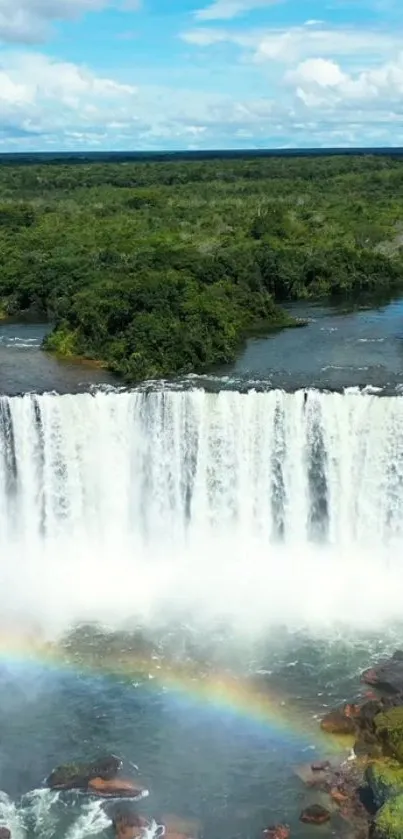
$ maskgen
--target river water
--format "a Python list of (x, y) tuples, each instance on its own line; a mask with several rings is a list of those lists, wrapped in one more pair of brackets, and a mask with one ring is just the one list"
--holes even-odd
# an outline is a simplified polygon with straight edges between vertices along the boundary
[[(141, 780), (151, 792), (138, 808), (162, 823), (181, 823), (185, 833), (219, 839), (258, 837), (264, 825), (281, 820), (290, 823), (295, 837), (310, 839), (311, 831), (297, 821), (301, 808), (312, 800), (294, 767), (350, 746), (336, 744), (320, 734), (318, 716), (335, 703), (360, 694), (359, 673), (377, 657), (401, 644), (403, 508), (403, 375), (400, 370), (403, 303), (396, 300), (382, 309), (345, 312), (316, 307), (300, 307), (297, 313), (309, 319), (308, 327), (250, 340), (235, 366), (218, 374), (123, 391), (100, 370), (56, 361), (39, 350), (45, 326), (8, 324), (0, 325), (0, 589), (3, 595), (0, 640), (0, 788), (0, 820), (12, 827), (16, 838), (77, 839), (111, 836), (110, 823), (99, 802), (43, 791), (42, 780), (56, 763), (112, 751), (138, 767)], [(347, 828), (334, 813), (329, 834), (343, 836)]]

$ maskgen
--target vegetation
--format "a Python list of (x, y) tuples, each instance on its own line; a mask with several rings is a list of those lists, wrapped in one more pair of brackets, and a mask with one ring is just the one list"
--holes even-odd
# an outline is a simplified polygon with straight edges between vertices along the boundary
[(375, 730), (377, 737), (383, 745), (385, 752), (395, 758), (399, 763), (403, 764), (403, 706), (398, 706), (389, 709), (383, 713), (379, 714), (375, 717)]
[(403, 766), (396, 761), (388, 760), (376, 760), (369, 764), (366, 770), (366, 781), (369, 785), (373, 794), (375, 803), (378, 808), (382, 806), (389, 799), (398, 795), (403, 795)]
[(374, 828), (374, 836), (378, 839), (401, 839), (402, 834), (403, 816), (403, 795), (398, 795), (387, 800), (386, 802), (376, 814)]
[(3, 164), (0, 168), (0, 313), (17, 314), (29, 309), (45, 314), (55, 325), (46, 347), (61, 354), (102, 360), (130, 381), (204, 369), (233, 359), (242, 336), (259, 321), (275, 328), (293, 323), (280, 306), (287, 301), (389, 291), (403, 286), (403, 163), (392, 157), (264, 158), (122, 163), (71, 163), (19, 165)]

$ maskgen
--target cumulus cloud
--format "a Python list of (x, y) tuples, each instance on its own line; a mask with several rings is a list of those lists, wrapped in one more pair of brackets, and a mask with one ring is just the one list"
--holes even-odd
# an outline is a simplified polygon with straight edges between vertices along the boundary
[(0, 94), (1, 128), (5, 136), (9, 137), (20, 132), (29, 134), (63, 136), (69, 132), (84, 131), (88, 133), (104, 130), (105, 126), (112, 118), (116, 120), (123, 111), (125, 115), (133, 110), (136, 96), (136, 87), (118, 83), (112, 79), (97, 76), (87, 69), (71, 63), (54, 60), (40, 54), (16, 54), (7, 56), (7, 65), (0, 70)]
[(302, 62), (292, 71), (286, 74), (286, 82), (294, 86), (297, 97), (303, 101), (306, 106), (311, 108), (320, 107), (335, 108), (354, 106), (362, 109), (373, 108), (375, 103), (378, 113), (389, 112), (395, 107), (400, 105), (403, 94), (403, 53), (399, 53), (395, 60), (388, 61), (380, 66), (372, 68), (356, 73), (345, 73), (335, 61), (320, 59), (310, 59)]
[(324, 55), (308, 56), (291, 66), (277, 65), (275, 82), (269, 74), (265, 93), (241, 96), (236, 93), (236, 78), (233, 94), (145, 84), (134, 76), (126, 83), (77, 64), (50, 58), (38, 52), (6, 50), (0, 69), (0, 148), (33, 150), (94, 148), (139, 149), (178, 148), (275, 147), (362, 144), (403, 144), (403, 119), (401, 105), (403, 94), (403, 56), (397, 52), (395, 57), (365, 68), (347, 68), (346, 62)]
[[(40, 42), (46, 38), (50, 31), (51, 23), (58, 20), (71, 20), (87, 12), (99, 11), (111, 4), (111, 0), (0, 0), (0, 41), (31, 44)], [(139, 0), (117, 0), (116, 5), (123, 9), (132, 10), (139, 7)]]
[(0, 144), (9, 146), (12, 142), (22, 147), (45, 148), (50, 145), (66, 148), (76, 148), (81, 146), (139, 148), (170, 144), (185, 145), (196, 140), (211, 146), (213, 137), (219, 138), (223, 146), (228, 145), (228, 134), (253, 125), (259, 131), (270, 116), (272, 104), (265, 98), (241, 101), (224, 94), (196, 92), (190, 89), (171, 89), (161, 86), (125, 84), (91, 72), (88, 68), (50, 58), (39, 53), (17, 53), (6, 54), (7, 60), (0, 72), (0, 109), (2, 116), (0, 127)]

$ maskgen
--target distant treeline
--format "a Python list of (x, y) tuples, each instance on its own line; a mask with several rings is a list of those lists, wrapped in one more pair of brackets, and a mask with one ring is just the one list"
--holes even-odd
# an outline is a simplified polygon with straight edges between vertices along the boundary
[(32, 309), (54, 321), (55, 327), (46, 346), (62, 354), (84, 356), (102, 361), (129, 381), (203, 369), (233, 359), (240, 340), (257, 322), (276, 328), (293, 323), (280, 306), (285, 301), (387, 292), (403, 286), (403, 160), (393, 156), (250, 157), (243, 159), (185, 160), (98, 163), (92, 162), (0, 166), (0, 303), (4, 316)]

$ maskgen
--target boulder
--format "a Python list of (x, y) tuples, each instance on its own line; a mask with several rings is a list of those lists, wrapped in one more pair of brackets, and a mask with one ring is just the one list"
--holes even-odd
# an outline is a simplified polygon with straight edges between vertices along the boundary
[(349, 791), (343, 788), (343, 786), (335, 786), (330, 788), (329, 793), (330, 797), (336, 804), (340, 806), (346, 803), (350, 799), (350, 795)]
[(315, 762), (311, 764), (311, 770), (316, 773), (317, 772), (325, 772), (329, 770), (330, 770), (331, 766), (330, 762), (328, 760), (324, 760), (326, 761)]
[(191, 837), (194, 836), (198, 836), (202, 831), (202, 823), (199, 819), (185, 817), (174, 813), (163, 813), (159, 819), (159, 823), (163, 825), (166, 833), (177, 833), (184, 834)]
[(46, 780), (46, 785), (52, 789), (85, 789), (93, 778), (100, 778), (105, 781), (112, 781), (117, 775), (122, 766), (122, 760), (114, 755), (110, 755), (85, 763), (72, 763), (60, 765), (53, 770)]
[(313, 825), (321, 825), (329, 821), (331, 817), (330, 813), (327, 809), (322, 806), (318, 804), (314, 804), (307, 807), (301, 812), (300, 817), (301, 822)]
[(380, 758), (382, 755), (382, 747), (375, 735), (368, 731), (361, 731), (354, 744), (354, 754), (358, 757)]
[(279, 824), (265, 828), (262, 833), (264, 839), (289, 839), (290, 834), (290, 830), (289, 825)]
[(398, 795), (388, 799), (375, 816), (372, 835), (378, 839), (400, 839), (403, 835), (403, 795)]
[(87, 789), (88, 793), (101, 797), (117, 797), (115, 798), (125, 797), (135, 799), (144, 797), (149, 794), (145, 787), (128, 779), (118, 778), (106, 780), (101, 777), (95, 777), (90, 780), (87, 785)]
[(115, 831), (116, 839), (141, 839), (151, 824), (143, 817), (139, 815), (136, 811), (125, 808), (119, 807), (115, 812), (112, 819), (113, 826)]
[[(316, 768), (314, 769), (310, 763), (304, 764), (292, 767), (295, 773), (306, 786), (324, 789), (326, 784), (329, 783), (332, 776), (332, 770), (330, 765), (325, 768), (319, 768), (322, 764), (315, 764)], [(323, 765), (325, 767), (327, 762), (324, 762)]]
[(399, 795), (403, 795), (403, 767), (398, 763), (392, 760), (378, 760), (368, 765), (365, 771), (365, 780), (370, 788), (376, 808), (382, 807), (389, 798)]
[(365, 683), (375, 687), (380, 690), (385, 690), (394, 693), (403, 693), (403, 651), (398, 650), (394, 653), (392, 657), (365, 671), (362, 675), (362, 679)]
[(396, 706), (378, 714), (374, 719), (374, 724), (375, 734), (385, 753), (385, 754), (393, 757), (403, 764), (403, 706)]
[(326, 733), (340, 735), (353, 735), (356, 731), (356, 726), (355, 717), (348, 713), (345, 712), (345, 707), (351, 708), (349, 706), (342, 707), (344, 708), (334, 710), (325, 715), (321, 722), (321, 727)]
[(0, 827), (0, 839), (11, 839), (11, 831), (6, 827)]

